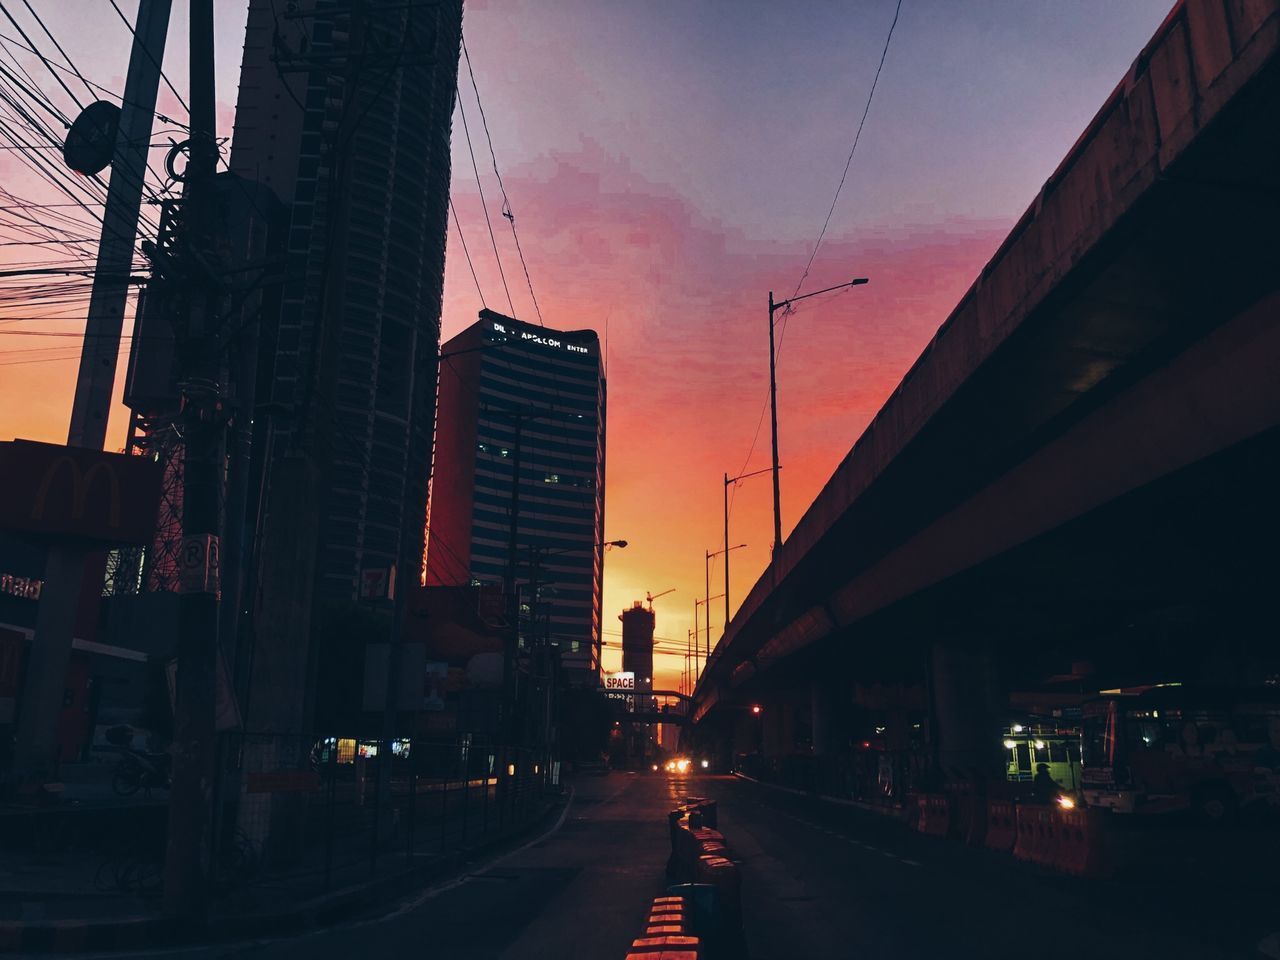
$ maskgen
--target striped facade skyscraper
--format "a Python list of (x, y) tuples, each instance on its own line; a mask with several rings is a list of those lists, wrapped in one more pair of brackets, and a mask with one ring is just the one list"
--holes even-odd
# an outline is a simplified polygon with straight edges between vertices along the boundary
[(518, 507), (514, 512), (515, 572), (523, 603), (529, 603), (531, 570), (543, 586), (536, 608), (548, 620), (545, 628), (558, 648), (568, 682), (597, 684), (601, 657), (606, 386), (598, 337), (594, 331), (554, 331), (483, 310), (478, 321), (442, 347), (437, 443), (431, 499), (427, 570), (428, 585), (503, 584), (511, 558), (514, 481), (518, 464)]

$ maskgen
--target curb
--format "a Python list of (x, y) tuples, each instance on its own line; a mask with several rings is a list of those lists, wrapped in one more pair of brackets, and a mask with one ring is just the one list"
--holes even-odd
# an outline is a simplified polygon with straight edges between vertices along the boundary
[(766, 782), (735, 771), (733, 776), (743, 781), (774, 790), (821, 801), (827, 803), (851, 807), (891, 819), (905, 822), (909, 818), (905, 808), (888, 807), (857, 800), (834, 797)]
[(215, 944), (231, 941), (296, 934), (340, 923), (361, 909), (402, 896), (427, 881), (452, 874), (475, 857), (545, 828), (564, 804), (563, 799), (551, 805), (520, 830), (433, 859), (429, 863), (335, 891), (270, 913), (217, 916), (198, 922), (151, 916), (97, 921), (62, 920), (46, 923), (0, 922), (0, 953), (69, 953)]

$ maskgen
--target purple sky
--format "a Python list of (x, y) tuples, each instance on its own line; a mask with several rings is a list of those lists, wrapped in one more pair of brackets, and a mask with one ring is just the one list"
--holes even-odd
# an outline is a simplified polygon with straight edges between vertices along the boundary
[[(607, 536), (631, 540), (630, 549), (609, 555), (604, 625), (634, 599), (676, 586), (659, 604), (658, 634), (683, 642), (703, 580), (703, 551), (721, 545), (721, 473), (767, 465), (767, 426), (746, 461), (766, 393), (765, 296), (793, 290), (834, 194), (894, 10), (894, 2), (716, 0), (471, 0), (463, 24), (495, 148), (543, 314), (551, 326), (608, 328), (611, 356)], [(799, 311), (779, 361), (784, 527), (788, 531), (1168, 12), (1171, 0), (973, 1), (905, 0), (858, 152), (806, 290), (865, 274), (872, 285)], [(120, 91), (130, 39), (113, 10), (101, 0), (33, 0), (56, 36), (89, 78)], [(7, 387), (34, 399), (0, 413), (0, 434), (62, 440), (74, 363), (52, 362), (6, 368)], [(454, 199), (488, 306), (507, 313), (460, 123), (454, 114)], [(731, 538), (751, 546), (734, 554), (733, 600), (740, 601), (767, 561), (770, 531), (767, 477), (739, 489)], [(515, 312), (532, 321), (533, 312), (507, 224), (498, 215), (498, 193), (464, 60), (460, 84)], [(217, 0), (220, 121), (230, 131), (246, 3)], [(480, 300), (451, 227), (446, 275), (446, 338), (474, 320)], [(185, 90), (186, 3), (176, 3), (165, 72)], [(35, 197), (41, 194), (4, 155), (0, 170), (8, 189)], [(160, 109), (182, 113), (166, 92)], [(137, 3), (119, 0), (131, 20)]]

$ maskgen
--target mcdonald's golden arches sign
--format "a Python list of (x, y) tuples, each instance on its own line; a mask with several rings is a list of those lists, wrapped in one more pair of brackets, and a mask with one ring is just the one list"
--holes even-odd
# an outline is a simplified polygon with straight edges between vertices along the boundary
[(154, 532), (160, 483), (160, 466), (148, 458), (16, 439), (0, 445), (0, 529), (61, 538), (121, 544), (150, 542)]

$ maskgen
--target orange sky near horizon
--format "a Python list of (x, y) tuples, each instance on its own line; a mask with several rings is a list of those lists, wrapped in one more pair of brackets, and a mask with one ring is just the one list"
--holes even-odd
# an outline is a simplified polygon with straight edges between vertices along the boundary
[[(676, 588), (656, 602), (659, 686), (678, 687), (684, 646), (704, 584), (704, 554), (722, 548), (722, 478), (769, 465), (767, 298), (789, 296), (800, 278), (838, 182), (894, 4), (806, 5), (807, 17), (791, 19), (782, 6), (750, 2), (728, 19), (701, 5), (641, 4), (608, 11), (585, 0), (468, 0), (465, 23), (469, 51), (541, 312), (552, 328), (595, 328), (607, 342), (609, 388), (605, 535), (630, 544), (607, 554), (603, 612), (606, 669), (619, 665), (619, 612), (636, 600)], [(804, 302), (782, 329), (778, 371), (783, 535), (793, 526), (972, 281), (1163, 16), (1171, 0), (1081, 0), (1076, 7), (995, 2), (989, 12), (907, 0), (846, 187), (803, 290), (867, 275), (869, 285)], [(487, 307), (533, 321), (533, 309), (493, 179), (464, 60), (459, 79), (513, 309), (495, 262), (459, 117), (454, 120), (453, 199)], [(0, 436), (64, 442), (75, 374), (75, 342), (9, 335), (0, 364)], [(128, 48), (114, 14), (86, 4), (36, 3), (87, 76), (121, 90)], [(768, 474), (746, 481), (734, 491), (730, 541), (748, 546), (733, 553), (730, 595), (736, 607), (768, 563), (772, 525)], [(483, 302), (450, 221), (442, 341), (473, 322)], [(230, 131), (245, 5), (219, 2), (218, 124)], [(0, 181), (13, 193), (50, 202), (51, 194), (6, 153), (0, 156)], [(35, 331), (10, 305), (0, 309), (0, 330)], [(182, 90), (186, 58), (170, 49), (165, 69)], [(107, 447), (123, 446), (126, 417), (117, 405)], [(0, 264), (34, 259), (29, 248), (3, 247)], [(176, 5), (170, 48), (186, 38), (181, 5)], [(712, 601), (713, 642), (723, 621), (723, 600)], [(40, 328), (78, 329), (73, 312)], [(160, 97), (160, 112), (182, 110), (167, 89)], [(710, 593), (720, 594), (724, 578), (717, 559)], [(762, 69), (761, 51), (786, 67)]]

